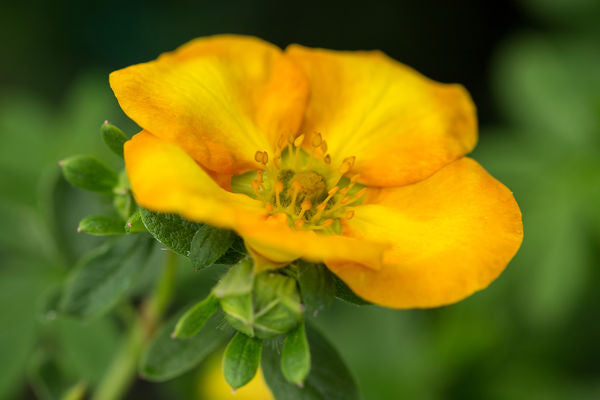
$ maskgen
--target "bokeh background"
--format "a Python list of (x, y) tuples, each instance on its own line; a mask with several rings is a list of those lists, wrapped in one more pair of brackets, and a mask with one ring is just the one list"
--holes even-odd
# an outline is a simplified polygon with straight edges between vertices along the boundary
[[(83, 322), (57, 315), (46, 306), (80, 256), (103, 240), (76, 234), (75, 229), (80, 218), (109, 206), (97, 197), (69, 187), (60, 176), (56, 161), (71, 154), (92, 154), (116, 166), (118, 160), (102, 147), (98, 128), (106, 118), (132, 135), (136, 128), (120, 111), (107, 83), (109, 71), (148, 60), (195, 37), (226, 32), (256, 35), (284, 47), (290, 43), (338, 49), (380, 49), (438, 81), (463, 83), (471, 93), (479, 110), (480, 142), (473, 156), (513, 191), (524, 215), (525, 237), (522, 248), (500, 278), (487, 289), (458, 304), (433, 310), (398, 311), (336, 303), (313, 320), (336, 346), (356, 377), (364, 399), (600, 399), (600, 22), (600, 2), (593, 0), (452, 1), (381, 1), (281, 2), (264, 0), (207, 2), (199, 1), (4, 1), (0, 4), (0, 218), (0, 399), (58, 399), (67, 387), (78, 382), (97, 383), (122, 339), (122, 317), (117, 313)], [(211, 369), (205, 365), (165, 385), (136, 381), (127, 399), (199, 399), (201, 384)], [(174, 309), (196, 299), (215, 282), (217, 272), (194, 274), (182, 260)], [(147, 290), (163, 255), (159, 250), (132, 292), (133, 297)]]

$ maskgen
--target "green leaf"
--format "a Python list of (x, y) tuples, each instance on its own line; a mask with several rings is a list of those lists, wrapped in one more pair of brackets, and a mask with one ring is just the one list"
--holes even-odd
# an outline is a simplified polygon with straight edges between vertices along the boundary
[(280, 368), (280, 357), (274, 346), (265, 346), (261, 364), (266, 382), (276, 399), (293, 400), (297, 399), (308, 400), (357, 400), (359, 397), (357, 385), (352, 375), (332, 345), (316, 330), (309, 326), (307, 330), (307, 335), (311, 353), (312, 363), (311, 369), (302, 387), (291, 383), (286, 380)]
[(190, 259), (194, 268), (199, 269), (210, 267), (222, 257), (232, 245), (236, 235), (230, 230), (219, 229), (208, 225), (203, 225), (198, 229), (193, 237), (190, 248)]
[(131, 233), (144, 232), (146, 231), (146, 228), (143, 223), (140, 210), (139, 210), (129, 217), (129, 218), (126, 223), (124, 228), (127, 233)]
[(238, 332), (229, 343), (224, 354), (223, 367), (225, 379), (232, 388), (236, 389), (245, 385), (254, 377), (258, 369), (262, 347), (262, 340), (246, 336), (242, 333)]
[(111, 194), (120, 181), (118, 175), (114, 170), (110, 169), (98, 160), (90, 156), (74, 156), (63, 160), (59, 162), (66, 180), (73, 185), (82, 189), (90, 191)]
[(218, 259), (214, 264), (229, 265), (233, 265), (237, 263), (247, 255), (247, 252), (245, 248), (244, 242), (242, 238), (234, 234), (234, 238), (233, 242), (230, 247), (225, 253), (225, 254)]
[(121, 219), (113, 217), (101, 216), (89, 216), (80, 221), (78, 229), (79, 232), (84, 232), (89, 234), (102, 236), (103, 235), (117, 235), (126, 233)]
[(142, 221), (148, 231), (160, 242), (167, 247), (179, 254), (189, 257), (192, 241), (195, 234), (204, 224), (190, 222), (175, 214), (158, 213), (145, 209), (140, 209)]
[(101, 135), (103, 140), (107, 147), (117, 155), (123, 158), (123, 147), (128, 138), (119, 128), (111, 124), (106, 120), (101, 127)]
[(281, 357), (281, 369), (285, 378), (290, 382), (300, 384), (305, 380), (310, 370), (311, 365), (309, 345), (306, 336), (305, 327), (304, 323), (300, 323), (297, 328), (289, 332), (285, 339)]
[(367, 305), (371, 305), (373, 304), (359, 297), (340, 279), (337, 276), (333, 275), (332, 276), (335, 282), (336, 290), (336, 297), (340, 299), (353, 304), (362, 306)]
[(165, 325), (154, 338), (142, 358), (140, 366), (140, 374), (146, 379), (159, 382), (168, 380), (184, 373), (193, 368), (221, 346), (231, 337), (231, 329), (222, 329), (218, 327), (222, 317), (217, 314), (208, 320), (201, 331), (196, 335), (188, 339), (170, 338), (178, 317), (174, 318), (171, 322)]
[(138, 274), (145, 266), (145, 261), (149, 255), (152, 242), (146, 235), (124, 236), (113, 242), (107, 243), (94, 251), (79, 262), (69, 279), (62, 297), (60, 306), (62, 312), (75, 316), (85, 318), (93, 317), (106, 312), (120, 300), (130, 287)]
[(300, 260), (297, 264), (295, 272), (296, 278), (300, 287), (303, 302), (307, 309), (315, 313), (331, 304), (335, 297), (336, 293), (336, 282), (331, 272), (322, 264), (315, 264)]
[(219, 308), (219, 302), (216, 296), (211, 292), (205, 299), (198, 303), (186, 312), (178, 321), (173, 332), (172, 337), (183, 338), (188, 338), (193, 336), (199, 332), (207, 321)]

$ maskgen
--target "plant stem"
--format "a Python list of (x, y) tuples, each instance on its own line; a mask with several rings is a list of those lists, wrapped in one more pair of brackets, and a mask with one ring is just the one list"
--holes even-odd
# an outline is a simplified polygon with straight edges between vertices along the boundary
[(170, 251), (167, 257), (166, 264), (158, 281), (155, 291), (152, 296), (147, 299), (142, 306), (139, 313), (131, 325), (124, 341), (93, 396), (91, 400), (115, 400), (123, 398), (135, 378), (138, 364), (144, 348), (149, 341), (160, 322), (171, 301), (174, 288), (177, 265), (177, 256)]

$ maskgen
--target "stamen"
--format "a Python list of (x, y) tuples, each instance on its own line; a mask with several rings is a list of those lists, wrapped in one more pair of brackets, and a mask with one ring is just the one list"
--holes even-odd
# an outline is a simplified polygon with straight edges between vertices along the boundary
[(288, 207), (293, 213), (295, 209), (295, 204), (297, 197), (298, 194), (302, 187), (301, 183), (296, 180), (293, 181), (292, 186), (293, 191), (292, 198), (290, 205)]
[(312, 208), (312, 203), (308, 200), (304, 200), (301, 204), (301, 210), (297, 217), (298, 219), (302, 219), (302, 218), (304, 215), (304, 213)]
[(260, 151), (256, 151), (255, 156), (255, 158), (254, 156), (256, 162), (262, 163), (262, 151), (258, 150)]
[(262, 154), (262, 161), (263, 165), (266, 165), (268, 162), (268, 154), (265, 150)]
[(273, 204), (271, 202), (267, 202), (265, 205), (265, 207), (268, 213), (272, 213), (274, 210)]
[(263, 172), (262, 170), (258, 170), (257, 173), (257, 178), (258, 182), (262, 184), (264, 182), (263, 177)]
[(284, 190), (284, 186), (282, 182), (281, 181), (277, 181), (274, 186), (276, 199), (276, 204), (278, 208), (281, 208), (280, 195), (280, 193)]
[(306, 135), (302, 134), (295, 139), (293, 143), (296, 148), (302, 147), (301, 146), (304, 140), (305, 136)]

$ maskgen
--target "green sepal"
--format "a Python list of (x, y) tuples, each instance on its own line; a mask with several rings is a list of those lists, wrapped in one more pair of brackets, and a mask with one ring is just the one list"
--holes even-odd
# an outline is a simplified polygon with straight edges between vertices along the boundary
[(103, 140), (107, 147), (117, 155), (123, 159), (123, 147), (128, 138), (119, 128), (111, 124), (106, 120), (101, 127), (101, 135)]
[(125, 234), (126, 232), (124, 228), (122, 220), (119, 218), (97, 215), (99, 216), (89, 216), (80, 221), (78, 228), (77, 227), (78, 232), (84, 232), (89, 234), (101, 236), (106, 235), (116, 235)]
[(124, 228), (127, 233), (132, 233), (143, 232), (147, 231), (142, 221), (140, 209), (130, 216), (125, 225)]
[(336, 295), (336, 283), (333, 274), (322, 264), (316, 264), (300, 260), (296, 264), (290, 268), (293, 276), (297, 279), (300, 289), (303, 302), (309, 311), (316, 313), (332, 303)]
[(190, 259), (193, 267), (198, 270), (209, 267), (216, 263), (227, 251), (231, 246), (236, 236), (232, 231), (217, 228), (207, 225), (203, 225), (198, 229), (193, 237), (190, 248)]
[(284, 343), (281, 358), (281, 369), (284, 376), (290, 383), (302, 384), (310, 371), (311, 362), (310, 351), (306, 335), (304, 323), (301, 323), (294, 329), (289, 332), (286, 337)]
[(119, 177), (117, 173), (96, 159), (90, 156), (73, 156), (59, 162), (64, 176), (67, 181), (73, 185), (82, 189), (94, 192), (112, 194), (114, 189), (119, 183)]
[(268, 338), (287, 333), (299, 323), (302, 319), (303, 309), (295, 280), (289, 277), (276, 272), (271, 272), (267, 271), (257, 275), (254, 282), (253, 299), (254, 308), (253, 323), (255, 333), (258, 338)]
[(204, 224), (190, 222), (175, 214), (158, 213), (145, 209), (140, 209), (142, 221), (147, 230), (161, 243), (178, 254), (188, 257), (190, 256), (190, 250), (192, 241), (195, 234)]
[(253, 319), (253, 311), (252, 290), (254, 281), (253, 266), (251, 259), (247, 258), (242, 260), (230, 269), (227, 273), (217, 284), (212, 291), (218, 299), (228, 321), (235, 329), (249, 336), (254, 336), (254, 331), (252, 323)]
[(216, 296), (211, 292), (205, 299), (199, 302), (191, 308), (179, 319), (171, 336), (174, 338), (188, 338), (193, 336), (199, 332), (203, 327), (208, 319), (219, 309), (219, 302)]
[(262, 348), (262, 340), (250, 337), (239, 332), (237, 332), (226, 348), (224, 355), (223, 364), (224, 376), (226, 381), (232, 388), (236, 389), (245, 385), (255, 376), (259, 366)]

